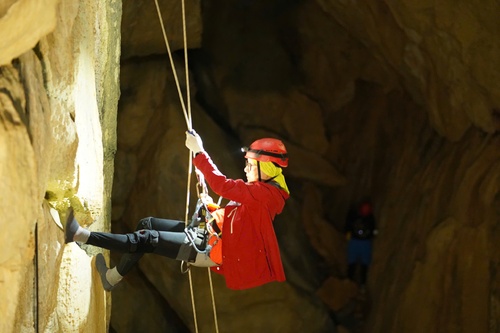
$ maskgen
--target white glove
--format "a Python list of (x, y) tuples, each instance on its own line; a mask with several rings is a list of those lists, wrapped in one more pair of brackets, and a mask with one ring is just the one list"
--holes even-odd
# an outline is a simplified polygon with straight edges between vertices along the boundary
[(200, 198), (205, 205), (214, 204), (213, 198), (207, 194), (203, 193), (200, 193)]
[(186, 140), (185, 144), (187, 148), (191, 150), (194, 154), (204, 151), (203, 144), (201, 137), (197, 134), (195, 130), (194, 129), (190, 131), (186, 131)]

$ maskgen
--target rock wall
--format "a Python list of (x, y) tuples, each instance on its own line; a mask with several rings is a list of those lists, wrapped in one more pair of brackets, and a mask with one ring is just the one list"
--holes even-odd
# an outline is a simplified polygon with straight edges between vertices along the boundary
[[(238, 148), (264, 135), (283, 138), (292, 159), (285, 172), (292, 197), (275, 223), (288, 281), (239, 292), (229, 291), (220, 276), (212, 275), (220, 332), (443, 332), (496, 332), (500, 329), (499, 266), (500, 168), (499, 111), (500, 23), (497, 19), (500, 5), (492, 0), (474, 6), (465, 2), (379, 1), (186, 1), (189, 75), (185, 74), (181, 1), (159, 0), (183, 97), (189, 88), (194, 128), (203, 136), (205, 147), (225, 174), (242, 178), (244, 163)], [(93, 230), (131, 231), (139, 219), (148, 215), (185, 219), (189, 155), (184, 146), (185, 120), (153, 1), (126, 0), (122, 1), (27, 1), (7, 1), (0, 5), (0, 29), (8, 32), (0, 43), (0, 173), (5, 194), (0, 201), (3, 252), (0, 256), (0, 296), (10, 302), (2, 302), (0, 332), (80, 332), (195, 331), (188, 276), (182, 273), (178, 262), (148, 254), (111, 294), (104, 292), (92, 263), (98, 248), (64, 244), (62, 229), (66, 208), (72, 204), (81, 223)], [(346, 243), (342, 230), (349, 206), (366, 195), (373, 199), (380, 233), (375, 242), (374, 262), (369, 273), (367, 300), (356, 304), (356, 286), (345, 279)], [(192, 269), (199, 332), (214, 331), (210, 290), (206, 269)], [(191, 207), (196, 192), (192, 182)], [(354, 319), (362, 314), (364, 326)], [(111, 262), (120, 258), (113, 252)]]
[(62, 231), (67, 207), (72, 204), (81, 223), (103, 230), (109, 229), (110, 203), (114, 156), (116, 149), (116, 119), (119, 71), (121, 2), (117, 1), (4, 1), (0, 7), (0, 27), (4, 34), (0, 46), (0, 125), (1, 176), (4, 193), (0, 202), (1, 226), (4, 231), (0, 237), (3, 249), (0, 261), (0, 294), (2, 298), (0, 332), (105, 332), (108, 324), (107, 298), (93, 269), (91, 257), (74, 243), (65, 245)]

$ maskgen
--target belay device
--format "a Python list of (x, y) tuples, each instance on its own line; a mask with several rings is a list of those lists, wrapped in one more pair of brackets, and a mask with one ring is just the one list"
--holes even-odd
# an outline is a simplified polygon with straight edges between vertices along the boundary
[[(208, 241), (211, 236), (218, 238), (220, 237), (220, 233), (211, 212), (219, 208), (219, 204), (214, 204), (212, 199), (208, 195), (208, 190), (202, 173), (196, 170), (196, 174), (198, 179), (197, 188), (198, 199), (194, 213), (191, 219), (191, 223), (186, 227), (184, 231), (187, 237), (188, 243), (181, 246), (178, 258), (188, 262), (194, 262), (196, 258), (197, 253), (206, 254), (204, 255), (209, 256), (212, 246), (208, 244)], [(217, 244), (217, 239), (215, 242), (211, 242), (211, 244)], [(187, 271), (187, 269), (182, 269), (183, 272)]]

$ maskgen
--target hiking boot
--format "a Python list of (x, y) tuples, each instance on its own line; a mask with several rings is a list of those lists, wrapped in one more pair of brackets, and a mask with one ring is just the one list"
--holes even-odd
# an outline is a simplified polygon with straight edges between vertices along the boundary
[(114, 287), (114, 285), (111, 285), (108, 281), (106, 275), (108, 268), (106, 264), (104, 256), (100, 253), (96, 256), (95, 264), (100, 276), (102, 282), (103, 288), (107, 291), (111, 291)]
[(65, 227), (65, 243), (69, 243), (74, 241), (74, 237), (80, 226), (74, 217), (74, 212), (72, 207), (70, 207), (67, 212), (67, 215)]

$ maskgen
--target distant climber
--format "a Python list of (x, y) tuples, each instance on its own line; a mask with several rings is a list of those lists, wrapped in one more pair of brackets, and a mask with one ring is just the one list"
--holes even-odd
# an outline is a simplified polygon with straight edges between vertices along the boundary
[[(347, 257), (348, 261), (347, 274), (349, 279), (359, 284), (361, 291), (365, 290), (367, 278), (368, 270), (372, 260), (372, 244), (374, 236), (378, 233), (374, 216), (372, 203), (368, 200), (363, 200), (355, 209), (351, 209), (347, 215), (345, 227), (346, 238), (348, 239), (348, 244)], [(359, 267), (359, 279), (356, 279), (356, 273)]]
[[(186, 135), (186, 145), (194, 155), (194, 164), (203, 175), (213, 192), (231, 201), (223, 208), (216, 208), (212, 213), (215, 220), (208, 221), (213, 229), (217, 229), (216, 238), (198, 242), (198, 226), (185, 227), (184, 222), (150, 217), (142, 219), (139, 223), (135, 232), (126, 234), (116, 234), (90, 231), (81, 227), (70, 211), (66, 227), (66, 242), (76, 241), (124, 253), (118, 265), (109, 270), (101, 253), (95, 260), (104, 288), (109, 291), (124, 277), (145, 253), (153, 253), (174, 259), (188, 262), (194, 266), (210, 267), (225, 277), (227, 287), (231, 289), (247, 289), (274, 281), (286, 281), (273, 224), (274, 217), (282, 211), (289, 196), (289, 191), (282, 172), (282, 167), (288, 167), (288, 155), (284, 145), (279, 139), (267, 138), (259, 139), (252, 143), (249, 148), (244, 148), (246, 163), (244, 170), (248, 181), (229, 179), (220, 172), (204, 149), (200, 136), (194, 131), (188, 131)], [(207, 242), (211, 251), (204, 253), (198, 251), (207, 249)], [(217, 243), (219, 251), (215, 251)]]

